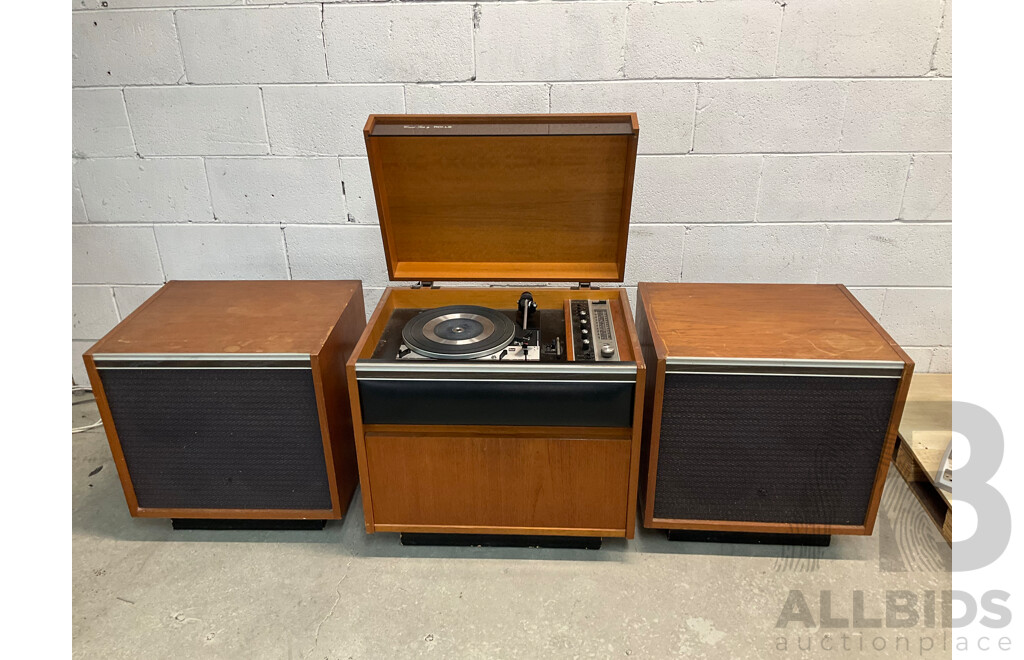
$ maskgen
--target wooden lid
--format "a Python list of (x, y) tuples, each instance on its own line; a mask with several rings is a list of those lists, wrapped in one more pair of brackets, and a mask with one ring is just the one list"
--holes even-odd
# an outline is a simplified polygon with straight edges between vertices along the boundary
[(389, 274), (392, 280), (619, 281), (623, 280), (638, 131), (636, 114), (547, 115), (370, 115), (364, 130)]
[(358, 281), (171, 281), (166, 284), (90, 349), (89, 354), (154, 354), (171, 353), (200, 354), (264, 354), (268, 353), (317, 354), (349, 303), (355, 301), (362, 307), (361, 285)]
[(659, 347), (670, 358), (751, 358), (799, 360), (892, 361), (910, 361), (877, 323), (841, 285), (643, 283), (639, 284), (638, 295)]

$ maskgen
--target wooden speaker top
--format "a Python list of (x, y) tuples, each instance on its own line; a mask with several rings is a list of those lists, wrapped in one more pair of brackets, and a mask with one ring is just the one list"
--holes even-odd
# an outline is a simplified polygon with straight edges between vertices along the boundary
[(842, 285), (643, 283), (638, 286), (638, 298), (647, 317), (659, 357), (736, 358), (895, 361), (910, 363), (910, 359)]
[(358, 304), (361, 316), (363, 303), (361, 285), (358, 281), (171, 281), (166, 284), (90, 349), (89, 354), (129, 353), (135, 354), (185, 353), (208, 354), (261, 354), (272, 353), (317, 354), (348, 304)]
[(364, 131), (388, 268), (391, 280), (618, 281), (623, 280), (638, 130), (636, 114), (541, 115), (370, 115)]

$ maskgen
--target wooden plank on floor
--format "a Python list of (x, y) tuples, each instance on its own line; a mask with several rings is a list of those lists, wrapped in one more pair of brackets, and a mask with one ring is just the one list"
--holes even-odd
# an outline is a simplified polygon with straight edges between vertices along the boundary
[(936, 486), (934, 481), (952, 436), (952, 374), (918, 374), (913, 377), (900, 427), (899, 437), (894, 453), (894, 465), (950, 545), (952, 536), (952, 498), (950, 493)]

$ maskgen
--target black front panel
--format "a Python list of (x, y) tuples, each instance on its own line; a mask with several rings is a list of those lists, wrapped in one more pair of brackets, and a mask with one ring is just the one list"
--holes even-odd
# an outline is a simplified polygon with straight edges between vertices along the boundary
[(332, 506), (312, 374), (309, 369), (100, 369), (99, 372), (140, 508), (285, 509), (328, 509)]
[(666, 373), (654, 505), (655, 518), (858, 525), (864, 523), (874, 479), (899, 382), (897, 378), (687, 374)]
[(631, 425), (635, 382), (567, 381), (531, 382), (475, 380), (368, 379), (359, 381), (360, 402), (364, 424), (480, 425), (627, 427)]

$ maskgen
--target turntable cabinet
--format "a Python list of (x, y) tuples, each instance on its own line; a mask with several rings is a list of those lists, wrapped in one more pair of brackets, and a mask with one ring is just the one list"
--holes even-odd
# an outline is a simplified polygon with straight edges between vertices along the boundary
[[(638, 129), (635, 114), (600, 115), (370, 116), (364, 130), (390, 279), (412, 281), (411, 286), (387, 288), (347, 366), (367, 532), (401, 532), (404, 543), (499, 538), (514, 543), (537, 537), (554, 545), (570, 536), (586, 546), (607, 537), (633, 538), (645, 370), (624, 288), (599, 288), (591, 283), (623, 280)], [(558, 288), (549, 282), (576, 283)]]
[(241, 528), (323, 527), (323, 520), (341, 518), (356, 487), (357, 475), (344, 365), (366, 324), (361, 285), (358, 281), (170, 281), (85, 353), (85, 363), (131, 516), (173, 519), (175, 527)]
[(871, 534), (913, 369), (910, 358), (842, 285), (639, 283), (636, 322), (648, 367), (641, 484), (645, 527), (667, 529), (678, 540), (710, 540), (826, 544), (832, 534)]

